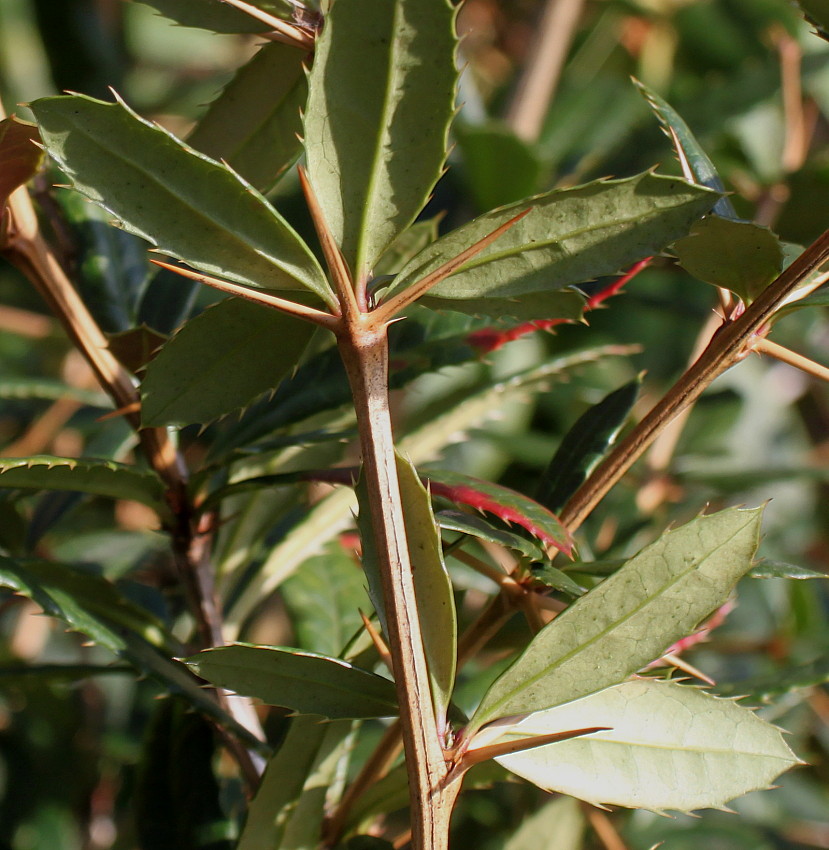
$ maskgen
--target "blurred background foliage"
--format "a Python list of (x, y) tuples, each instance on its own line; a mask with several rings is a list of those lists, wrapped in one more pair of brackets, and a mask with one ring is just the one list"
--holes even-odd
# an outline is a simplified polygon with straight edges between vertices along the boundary
[[(466, 0), (459, 17), (464, 71), (449, 171), (437, 188), (428, 214), (444, 214), (440, 227), (454, 226), (487, 209), (545, 189), (652, 168), (679, 173), (670, 145), (630, 79), (633, 75), (666, 98), (689, 124), (717, 166), (741, 215), (771, 227), (785, 240), (805, 246), (829, 225), (829, 45), (814, 36), (789, 0)], [(0, 849), (229, 848), (241, 803), (239, 781), (201, 722), (168, 699), (159, 710), (160, 687), (110, 663), (112, 656), (36, 612), (35, 604), (2, 591), (0, 608)], [(732, 693), (751, 693), (764, 715), (790, 732), (792, 745), (809, 766), (783, 776), (778, 790), (736, 800), (734, 814), (715, 812), (669, 820), (644, 812), (608, 814), (557, 800), (555, 832), (547, 824), (509, 838), (546, 801), (541, 791), (514, 781), (465, 794), (456, 813), (456, 846), (495, 850), (651, 847), (739, 850), (829, 847), (829, 690), (829, 594), (823, 581), (747, 580), (740, 585), (736, 610), (688, 659)], [(628, 556), (671, 524), (685, 522), (705, 507), (770, 501), (761, 555), (823, 573), (829, 573), (829, 387), (782, 364), (752, 356), (714, 384), (673, 438), (665, 438), (607, 499), (579, 535), (584, 560)], [(607, 344), (637, 346), (635, 351), (586, 365), (545, 391), (514, 393), (441, 454), (441, 466), (495, 479), (530, 495), (567, 428), (607, 393), (645, 371), (639, 414), (661, 395), (687, 364), (716, 303), (716, 292), (660, 257), (588, 322), (523, 337), (480, 359), (422, 375), (394, 396), (402, 434), (495, 380), (555, 357)], [(0, 5), (0, 92), (6, 107), (65, 89), (106, 98), (111, 85), (139, 112), (184, 137), (257, 43), (256, 36), (216, 34), (173, 24), (146, 5), (120, 0), (1, 0)], [(18, 273), (3, 263), (0, 272), (0, 435), (6, 457), (40, 453), (127, 459), (135, 441), (121, 420), (100, 420), (108, 403), (42, 303)], [(153, 512), (137, 504), (63, 494), (27, 496), (0, 490), (0, 548), (87, 565), (120, 583), (123, 592), (187, 634), (167, 546)], [(146, 328), (123, 342), (135, 355), (217, 297), (149, 272), (142, 244), (108, 226), (104, 217), (64, 192), (46, 196), (52, 173), (36, 187), (53, 230), (53, 241), (67, 251), (76, 283), (107, 333)], [(242, 625), (247, 639), (338, 651), (355, 624), (351, 607), (336, 620), (330, 606), (360, 596), (361, 584), (335, 552), (297, 572)], [(216, 561), (227, 576), (261, 562), (302, 514), (295, 490), (232, 503), (243, 515), (219, 535)], [(825, 309), (795, 312), (775, 326), (774, 340), (825, 363), (829, 332)], [(180, 434), (192, 466), (198, 469), (212, 448), (251, 445), (251, 415)], [(521, 88), (542, 62), (534, 52), (544, 17), (566, 11), (541, 53), (561, 58), (561, 66), (542, 73), (553, 88), (549, 96), (523, 97)], [(271, 197), (302, 234), (312, 240), (294, 176), (288, 174)], [(350, 443), (337, 440), (297, 451), (295, 466), (319, 466), (346, 458)], [(474, 573), (453, 565), (468, 619), (491, 590)], [(491, 646), (490, 662), (521, 638), (523, 626), (517, 618)], [(365, 751), (378, 732), (369, 724), (360, 746)], [(278, 738), (281, 720), (272, 711), (268, 727)], [(462, 687), (481, 693), (470, 673)], [(348, 415), (341, 419), (344, 438), (351, 438)], [(153, 831), (164, 820), (175, 832)]]

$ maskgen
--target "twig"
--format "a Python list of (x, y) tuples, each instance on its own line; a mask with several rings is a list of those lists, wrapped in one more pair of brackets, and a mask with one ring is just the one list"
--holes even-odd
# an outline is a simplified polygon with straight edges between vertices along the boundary
[(608, 492), (641, 456), (675, 416), (697, 399), (713, 380), (741, 359), (756, 341), (755, 336), (766, 332), (767, 323), (791, 293), (829, 258), (829, 231), (826, 231), (765, 289), (740, 317), (723, 324), (701, 356), (624, 440), (620, 442), (572, 497), (560, 514), (560, 520), (571, 533), (577, 529)]
[(760, 338), (752, 346), (752, 350), (760, 354), (765, 354), (800, 370), (821, 380), (829, 382), (829, 368), (793, 351), (766, 338)]

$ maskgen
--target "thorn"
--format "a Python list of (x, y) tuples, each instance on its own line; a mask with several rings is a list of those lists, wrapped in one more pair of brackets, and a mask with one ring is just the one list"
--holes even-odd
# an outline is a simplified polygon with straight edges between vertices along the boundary
[(374, 645), (377, 650), (381, 660), (393, 676), (392, 658), (387, 646), (369, 618), (365, 614), (361, 609), (359, 613), (365, 628)]

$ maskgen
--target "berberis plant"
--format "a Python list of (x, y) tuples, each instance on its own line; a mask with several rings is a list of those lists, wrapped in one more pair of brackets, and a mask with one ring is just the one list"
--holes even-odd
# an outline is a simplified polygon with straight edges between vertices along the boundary
[[(447, 848), (450, 818), (465, 780), (472, 789), (514, 773), (543, 789), (595, 804), (678, 812), (722, 807), (799, 763), (777, 728), (746, 705), (651, 669), (661, 658), (688, 670), (676, 654), (709, 618), (725, 614), (737, 581), (757, 567), (762, 508), (698, 509), (698, 517), (655, 536), (629, 558), (594, 560), (577, 529), (657, 437), (717, 378), (753, 351), (784, 355), (767, 337), (774, 321), (821, 285), (829, 234), (802, 252), (736, 214), (710, 161), (680, 116), (652, 90), (639, 86), (675, 145), (685, 177), (646, 172), (561, 188), (508, 203), (437, 236), (437, 222), (422, 215), (444, 170), (457, 94), (456, 9), (445, 0), (338, 0), (320, 13), (293, 4), (159, 0), (152, 5), (181, 23), (222, 31), (266, 31), (270, 40), (227, 86), (185, 142), (135, 114), (117, 95), (112, 103), (74, 94), (33, 101), (36, 127), (9, 118), (2, 124), (3, 255), (35, 283), (138, 439), (141, 461), (118, 461), (137, 442), (111, 421), (116, 436), (76, 458), (43, 455), (5, 458), (0, 469), (8, 510), (35, 490), (82, 493), (144, 503), (161, 517), (185, 600), (177, 612), (160, 606), (160, 592), (82, 566), (83, 557), (46, 558), (36, 542), (71, 506), (63, 503), (32, 512), (28, 537), (3, 540), (0, 583), (160, 684), (169, 697), (158, 706), (138, 779), (138, 842), (148, 848), (220, 846), (234, 820), (221, 814), (207, 717), (229, 752), (249, 795), (238, 848), (388, 847)], [(547, 360), (491, 382), (394, 435), (388, 393), (443, 367), (468, 362), (531, 329), (580, 320), (669, 247), (691, 274), (718, 287), (721, 311), (706, 347), (673, 387), (615, 444), (635, 404), (641, 379), (630, 381), (589, 409), (566, 436), (541, 479), (536, 499), (456, 470), (423, 465), (497, 409), (517, 404), (567, 371), (623, 352), (609, 346)], [(154, 275), (122, 294), (121, 303), (142, 304), (116, 336), (99, 300), (79, 298), (41, 227), (24, 184), (46, 167), (52, 183), (66, 182), (107, 212), (58, 196), (116, 243), (106, 219), (155, 247)], [(165, 338), (150, 330), (153, 301), (195, 282), (227, 294)], [(309, 244), (263, 194), (296, 176), (319, 244)], [(276, 594), (295, 615), (294, 648), (261, 636)], [(470, 567), (493, 582), (486, 605), (460, 610)], [(106, 670), (102, 662), (41, 671), (70, 678)], [(506, 626), (522, 612), (531, 634), (520, 638)], [(200, 802), (182, 809), (178, 775)], [(203, 425), (183, 433), (194, 449), (184, 455), (172, 429)], [(296, 506), (311, 485), (319, 497), (308, 510)], [(386, 817), (409, 802), (409, 823)], [(804, 576), (779, 563), (765, 574)], [(485, 647), (502, 634), (498, 663)], [(251, 698), (283, 710), (253, 711)], [(556, 807), (548, 829), (555, 830), (565, 811)]]

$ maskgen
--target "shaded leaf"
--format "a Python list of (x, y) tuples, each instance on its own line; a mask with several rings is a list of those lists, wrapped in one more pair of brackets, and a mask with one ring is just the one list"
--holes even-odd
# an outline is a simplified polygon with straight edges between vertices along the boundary
[(720, 682), (717, 687), (717, 692), (722, 695), (740, 697), (748, 696), (766, 703), (795, 691), (803, 690), (829, 683), (829, 655), (825, 654), (809, 662), (793, 664), (790, 668), (777, 670), (773, 673), (733, 682)]
[[(397, 236), (380, 257), (375, 265), (374, 270), (375, 275), (382, 276), (393, 275), (418, 253), (437, 239), (439, 222), (442, 216), (436, 216), (430, 219), (416, 222)], [(377, 279), (371, 282), (372, 288), (376, 288)]]
[(618, 271), (647, 256), (658, 252), (689, 230), (690, 225), (714, 205), (717, 194), (676, 178), (647, 173), (628, 179), (598, 181), (570, 189), (555, 190), (485, 214), (436, 241), (414, 258), (394, 279), (389, 294), (400, 292), (525, 210), (531, 211), (493, 243), (430, 291), (430, 297), (446, 300), (449, 309), (464, 309), (463, 299), (508, 298), (535, 292), (548, 292)]
[[(139, 0), (156, 9), (164, 16), (184, 26), (195, 27), (209, 30), (219, 33), (255, 33), (268, 31), (268, 25), (218, 0)], [(278, 17), (290, 19), (292, 6), (284, 0), (256, 0), (252, 5)]]
[(313, 714), (333, 719), (342, 718), (386, 717), (398, 714), (394, 683), (389, 680), (354, 666), (340, 659), (288, 648), (236, 644), (206, 650), (183, 660), (193, 672), (217, 686), (260, 699), (266, 704), (283, 706), (301, 714)]
[(43, 151), (34, 144), (40, 140), (37, 127), (13, 116), (0, 121), (0, 212), (4, 209), (9, 196), (14, 190), (28, 182), (37, 172), (43, 157)]
[(300, 113), (308, 94), (302, 51), (281, 43), (271, 43), (262, 47), (252, 60), (240, 69), (198, 123), (187, 139), (188, 146), (217, 160), (221, 159), (259, 191), (265, 192), (273, 186), (279, 177), (299, 156), (302, 146), (299, 136), (302, 130)]
[(298, 850), (303, 847), (316, 846), (324, 811), (326, 794), (334, 777), (338, 752), (351, 727), (349, 722), (320, 723), (318, 719), (310, 717), (297, 717), (292, 720), (290, 728), (278, 751), (269, 761), (256, 794), (250, 804), (237, 850)]
[(783, 253), (779, 240), (768, 228), (749, 222), (735, 221), (710, 215), (693, 225), (689, 235), (674, 243), (672, 249), (682, 267), (696, 278), (716, 286), (728, 289), (746, 303), (750, 303), (781, 271), (783, 264)]
[(797, 0), (798, 7), (800, 7), (809, 23), (815, 26), (818, 34), (825, 39), (829, 41), (829, 0)]
[(422, 209), (443, 168), (449, 124), (453, 115), (456, 74), (454, 59), (454, 8), (444, 0), (352, 0), (344, 4), (334, 4), (326, 19), (309, 80), (309, 99), (303, 123), (309, 176), (328, 223), (357, 280), (367, 275), (384, 250), (411, 224)]
[(282, 313), (242, 299), (229, 298), (206, 310), (187, 323), (148, 364), (142, 386), (142, 420), (145, 425), (183, 425), (208, 422), (239, 409), (266, 391), (275, 388), (286, 375), (290, 374), (313, 334), (313, 326)]
[(428, 469), (422, 476), (428, 481), (432, 495), (494, 514), (503, 521), (519, 525), (535, 537), (565, 553), (569, 553), (572, 547), (572, 540), (556, 516), (543, 506), (526, 496), (508, 488), (456, 472)]
[(538, 810), (523, 820), (516, 832), (504, 844), (503, 850), (570, 850), (581, 850), (586, 821), (575, 799), (568, 797), (561, 797), (546, 803)]
[(532, 715), (508, 730), (507, 738), (544, 734), (590, 725), (606, 725), (613, 729), (499, 758), (499, 762), (512, 771), (547, 790), (565, 793), (596, 805), (610, 804), (661, 811), (670, 810), (686, 812), (703, 808), (722, 808), (731, 799), (768, 786), (779, 774), (799, 763), (776, 728), (743, 706), (693, 688), (666, 681), (643, 679), (624, 683), (558, 707)]
[(467, 298), (462, 300), (434, 297), (427, 295), (417, 301), (419, 305), (435, 310), (458, 310), (472, 316), (482, 316), (497, 320), (512, 319), (520, 321), (555, 319), (574, 321), (581, 319), (586, 301), (578, 290), (568, 288), (551, 292), (531, 292), (518, 297), (502, 297)]
[[(685, 172), (686, 165), (693, 175), (694, 181), (725, 196), (726, 189), (714, 165), (684, 120), (669, 103), (652, 90), (638, 80), (633, 81), (653, 111), (663, 129), (675, 147)], [(729, 197), (721, 197), (714, 206), (712, 211), (715, 215), (735, 221), (740, 221)]]
[(457, 623), (452, 584), (444, 563), (440, 537), (432, 510), (429, 494), (421, 482), (413, 465), (398, 453), (396, 461), (407, 541), (412, 567), (415, 592), (423, 642), (436, 716), (440, 725), (446, 716), (454, 684), (457, 652)]
[(479, 516), (451, 510), (444, 510), (436, 513), (435, 517), (442, 530), (449, 531), (454, 531), (511, 549), (532, 560), (542, 561), (547, 559), (545, 550), (533, 540), (515, 533), (496, 527)]
[(602, 401), (585, 412), (567, 432), (540, 480), (536, 498), (551, 511), (559, 512), (576, 490), (584, 483), (615, 441), (635, 403), (641, 383), (641, 377), (608, 394)]
[(118, 499), (129, 499), (145, 503), (163, 514), (167, 510), (163, 499), (164, 490), (162, 482), (155, 473), (112, 461), (75, 459), (41, 455), (27, 458), (0, 458), (0, 487), (34, 490), (54, 490), (79, 492)]
[(572, 597), (581, 597), (587, 590), (580, 585), (564, 572), (549, 564), (533, 564), (531, 574), (536, 581), (546, 586), (564, 593)]
[(307, 246), (265, 199), (223, 165), (193, 151), (169, 133), (141, 119), (121, 103), (109, 103), (79, 95), (39, 99), (32, 104), (47, 149), (82, 193), (115, 215), (118, 225), (156, 245), (160, 250), (199, 269), (253, 287), (267, 289), (307, 288), (324, 299), (333, 299), (323, 272)]
[(763, 509), (728, 509), (709, 516), (703, 516), (664, 534), (625, 563), (623, 567), (568, 608), (541, 631), (518, 658), (489, 688), (469, 726), (472, 731), (497, 718), (544, 710), (614, 685), (662, 655), (666, 648), (693, 631), (697, 625), (725, 602), (733, 586), (750, 569), (757, 546)]

